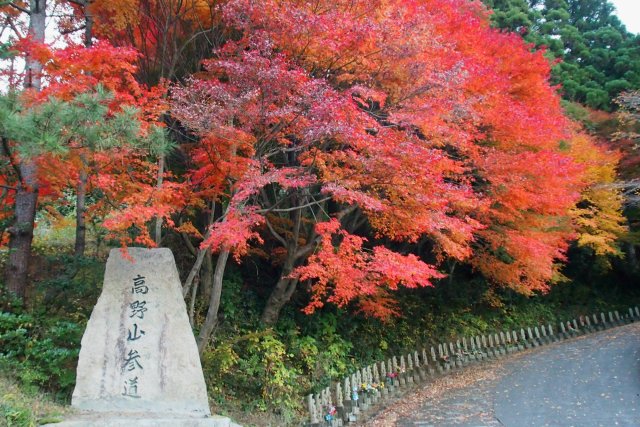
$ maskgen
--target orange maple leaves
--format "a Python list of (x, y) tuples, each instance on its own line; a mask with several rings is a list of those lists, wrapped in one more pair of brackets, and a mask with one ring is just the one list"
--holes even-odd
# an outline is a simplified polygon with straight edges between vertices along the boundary
[[(104, 166), (92, 181), (117, 208), (103, 211), (106, 226), (120, 237), (137, 228), (137, 243), (152, 245), (147, 226), (151, 218), (162, 217), (166, 225), (196, 234), (193, 224), (174, 225), (175, 212), (209, 206), (210, 221), (203, 237), (202, 248), (233, 251), (239, 258), (271, 231), (281, 253), (298, 254), (286, 276), (314, 282), (308, 313), (328, 302), (343, 306), (353, 302), (365, 313), (382, 317), (394, 314), (391, 292), (399, 287), (430, 286), (442, 276), (437, 265), (448, 258), (468, 263), (495, 283), (527, 293), (547, 289), (579, 224), (583, 242), (606, 252), (619, 223), (594, 220), (600, 213), (615, 214), (617, 197), (584, 189), (595, 180), (608, 179), (615, 159), (578, 134), (563, 113), (555, 90), (548, 82), (550, 67), (542, 52), (534, 52), (517, 36), (490, 29), (486, 11), (479, 2), (396, 0), (321, 0), (313, 2), (282, 0), (250, 0), (167, 2), (184, 38), (192, 22), (220, 25), (220, 40), (226, 40), (196, 74), (170, 87), (170, 101), (164, 100), (165, 86), (149, 89), (136, 82), (134, 61), (159, 59), (160, 25), (151, 14), (136, 16), (135, 10), (158, 11), (157, 1), (124, 1), (111, 4), (96, 2), (92, 4), (100, 35), (111, 36), (129, 30), (130, 40), (142, 53), (100, 42), (88, 50), (75, 47), (52, 52), (40, 48), (49, 82), (41, 97), (51, 94), (65, 98), (101, 84), (114, 93), (113, 110), (124, 104), (140, 107), (143, 123), (155, 123), (167, 107), (194, 140), (182, 146), (186, 171), (154, 186), (156, 170), (144, 151), (122, 150), (107, 159), (97, 154), (92, 161)], [(430, 254), (408, 254), (416, 241), (429, 240)], [(587, 209), (573, 209), (580, 198), (591, 200)], [(402, 253), (391, 250), (400, 242), (410, 248)], [(611, 233), (600, 234), (598, 228), (609, 228)]]
[[(546, 289), (574, 233), (570, 213), (586, 184), (584, 169), (559, 147), (573, 132), (560, 107), (559, 98), (548, 81), (550, 67), (542, 52), (534, 52), (517, 36), (491, 30), (484, 10), (478, 2), (430, 1), (323, 1), (310, 3), (270, 0), (258, 3), (245, 0), (232, 0), (223, 9), (226, 23), (245, 32), (239, 45), (266, 44), (307, 71), (320, 84), (329, 84), (338, 95), (350, 95), (355, 105), (325, 110), (333, 115), (334, 125), (348, 132), (329, 135), (330, 145), (315, 145), (300, 156), (301, 166), (312, 166), (324, 194), (345, 205), (357, 205), (378, 238), (412, 242), (425, 235), (433, 241), (438, 261), (449, 257), (469, 262), (494, 282), (526, 292)], [(316, 278), (312, 308), (325, 299), (340, 303), (372, 294), (372, 259), (354, 258), (365, 242), (344, 230), (331, 232), (342, 237), (332, 254), (329, 241), (323, 237), (318, 251), (301, 270), (303, 278)], [(391, 290), (400, 279), (382, 286)], [(344, 102), (334, 95), (333, 106)]]

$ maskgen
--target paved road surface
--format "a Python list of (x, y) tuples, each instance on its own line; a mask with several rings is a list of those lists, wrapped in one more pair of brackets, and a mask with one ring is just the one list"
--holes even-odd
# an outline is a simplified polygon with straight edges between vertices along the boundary
[[(536, 349), (483, 368), (492, 370), (492, 375), (475, 381), (464, 380), (464, 385), (472, 381), (472, 385), (443, 391), (434, 398), (426, 398), (405, 408), (393, 417), (380, 420), (375, 425), (394, 425), (402, 427), (453, 426), (500, 426), (515, 427), (538, 426), (573, 426), (580, 427), (603, 426), (640, 426), (640, 322), (629, 325), (554, 344)], [(482, 366), (471, 369), (481, 373)]]

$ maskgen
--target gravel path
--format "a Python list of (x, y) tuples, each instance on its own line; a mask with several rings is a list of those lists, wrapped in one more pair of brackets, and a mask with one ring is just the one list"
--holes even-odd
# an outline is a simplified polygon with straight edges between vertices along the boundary
[(613, 426), (640, 426), (640, 322), (629, 325), (542, 347), (490, 363), (481, 364), (447, 376), (441, 377), (410, 393), (403, 399), (380, 413), (373, 419), (366, 422), (367, 426), (427, 427), (462, 426), (474, 427), (489, 426), (523, 427), (532, 426), (574, 426), (578, 427)]

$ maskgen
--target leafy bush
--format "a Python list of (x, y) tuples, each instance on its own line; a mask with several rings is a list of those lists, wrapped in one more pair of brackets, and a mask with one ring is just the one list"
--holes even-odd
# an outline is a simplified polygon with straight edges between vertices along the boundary
[(49, 320), (39, 319), (27, 314), (16, 314), (4, 312), (0, 314), (0, 367), (6, 370), (11, 369), (18, 378), (27, 386), (38, 386), (67, 396), (71, 393), (75, 380), (75, 370), (79, 349), (80, 340), (84, 329), (84, 325), (64, 320)]
[(38, 425), (50, 423), (60, 422), (65, 410), (59, 405), (53, 402), (41, 393), (26, 393), (12, 380), (0, 374), (0, 426), (13, 427), (34, 427)]
[[(102, 262), (89, 258), (77, 258), (60, 254), (37, 259), (46, 275), (41, 276), (30, 296), (29, 308), (10, 299), (0, 301), (0, 307), (6, 307), (7, 312), (0, 312), (0, 368), (10, 373), (25, 385), (31, 387), (40, 387), (64, 397), (69, 397), (75, 382), (75, 372), (82, 334), (87, 320), (97, 298), (104, 267)], [(0, 292), (6, 299), (6, 292)]]
[(34, 311), (40, 316), (57, 316), (75, 321), (85, 321), (89, 316), (99, 295), (104, 274), (104, 262), (94, 258), (58, 254), (58, 255), (44, 257), (43, 268), (48, 270), (47, 276), (40, 279), (36, 284), (36, 290), (33, 300)]
[(35, 418), (30, 410), (23, 406), (14, 404), (7, 402), (0, 402), (0, 423), (8, 427), (33, 427), (37, 426)]

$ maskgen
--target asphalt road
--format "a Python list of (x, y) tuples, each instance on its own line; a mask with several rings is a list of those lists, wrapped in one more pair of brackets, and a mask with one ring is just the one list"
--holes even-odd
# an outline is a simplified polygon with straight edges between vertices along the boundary
[[(640, 426), (640, 322), (538, 348), (494, 364), (491, 376), (475, 380), (464, 380), (465, 386), (443, 391), (436, 396), (413, 404), (411, 408), (402, 411), (388, 424), (382, 420), (377, 425), (392, 425), (404, 427), (451, 426), (500, 426), (515, 427), (538, 426), (572, 426), (581, 427), (604, 426)], [(482, 365), (476, 369), (481, 373)]]

